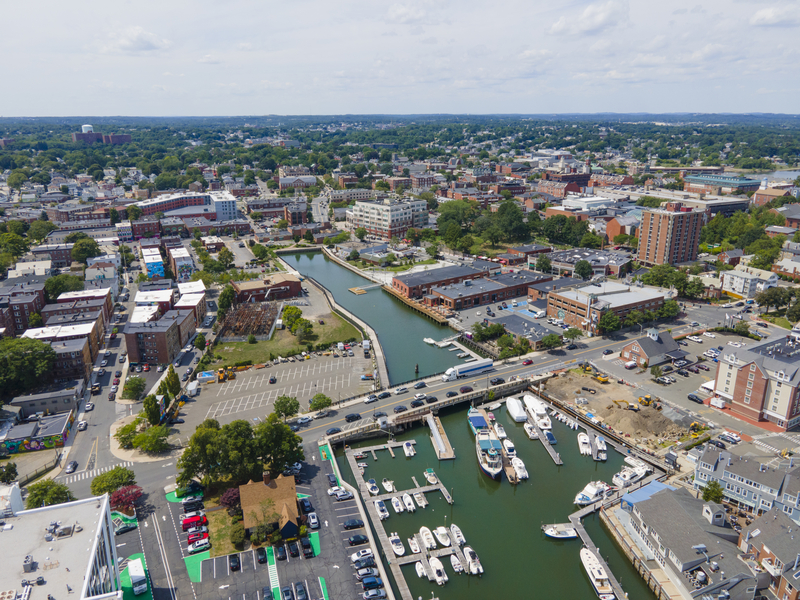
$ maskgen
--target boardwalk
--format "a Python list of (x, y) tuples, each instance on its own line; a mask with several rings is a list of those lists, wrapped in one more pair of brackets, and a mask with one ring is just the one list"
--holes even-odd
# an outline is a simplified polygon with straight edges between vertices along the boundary
[(529, 418), (528, 421), (535, 429), (538, 435), (538, 438), (556, 465), (563, 465), (563, 462), (559, 455), (547, 440), (544, 432), (540, 429), (538, 425), (533, 419)]

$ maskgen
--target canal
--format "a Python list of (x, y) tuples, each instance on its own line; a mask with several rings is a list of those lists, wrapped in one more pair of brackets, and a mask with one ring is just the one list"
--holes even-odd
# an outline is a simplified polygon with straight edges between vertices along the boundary
[[(283, 254), (281, 258), (303, 275), (311, 277), (328, 289), (340, 305), (371, 326), (380, 340), (384, 352), (391, 385), (441, 372), (462, 361), (456, 358), (455, 353), (423, 343), (423, 338), (431, 338), (437, 341), (455, 334), (451, 328), (437, 324), (414, 311), (388, 293), (378, 288), (371, 289), (365, 294), (355, 296), (348, 288), (370, 285), (370, 281), (337, 264), (322, 253)], [(415, 368), (418, 364), (419, 373), (415, 376)]]
[[(393, 460), (387, 451), (378, 452), (378, 462), (367, 456), (365, 478), (373, 478), (380, 484), (384, 477), (395, 482), (396, 490), (413, 488), (412, 475), (424, 486), (424, 469), (432, 467), (453, 496), (454, 504), (449, 506), (439, 494), (428, 494), (429, 506), (412, 514), (395, 514), (389, 504), (390, 518), (382, 523), (387, 532), (398, 532), (409, 555), (408, 538), (422, 526), (432, 529), (455, 522), (462, 530), (468, 543), (478, 554), (485, 571), (481, 578), (455, 574), (448, 560), (444, 564), (450, 581), (442, 588), (416, 576), (413, 564), (403, 568), (413, 598), (430, 598), (432, 593), (443, 600), (501, 598), (551, 598), (590, 599), (596, 596), (579, 559), (580, 539), (559, 541), (546, 538), (540, 530), (541, 523), (567, 522), (569, 513), (575, 511), (574, 496), (590, 481), (598, 479), (609, 482), (623, 464), (622, 456), (611, 450), (607, 463), (598, 463), (578, 452), (577, 433), (553, 419), (553, 430), (564, 465), (557, 468), (538, 440), (528, 440), (521, 423), (514, 423), (504, 408), (493, 412), (515, 445), (518, 456), (525, 462), (531, 478), (517, 486), (510, 485), (507, 480), (492, 481), (479, 470), (474, 448), (474, 440), (466, 420), (466, 408), (441, 411), (442, 423), (456, 452), (456, 460), (437, 462), (427, 428), (417, 427), (397, 437), (398, 441), (416, 439), (417, 455), (408, 459), (399, 451)], [(598, 515), (584, 519), (584, 525), (631, 599), (654, 599), (653, 595), (602, 525)], [(337, 447), (340, 469), (352, 484), (355, 480)], [(376, 444), (374, 439), (361, 445)]]

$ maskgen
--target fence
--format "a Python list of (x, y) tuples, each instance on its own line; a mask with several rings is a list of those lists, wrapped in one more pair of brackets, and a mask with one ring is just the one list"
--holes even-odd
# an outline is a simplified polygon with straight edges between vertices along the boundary
[(54, 468), (59, 462), (60, 458), (60, 453), (52, 461), (37, 469), (32, 473), (27, 474), (17, 480), (20, 487), (24, 487), (28, 483), (36, 479), (43, 474), (48, 472)]

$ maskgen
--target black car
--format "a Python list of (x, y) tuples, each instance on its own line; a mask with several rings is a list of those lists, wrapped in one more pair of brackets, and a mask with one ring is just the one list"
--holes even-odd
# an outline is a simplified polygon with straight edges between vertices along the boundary
[(679, 369), (677, 372), (678, 374), (683, 376), (685, 377), (689, 377), (689, 375), (690, 375), (688, 371), (684, 369)]
[(676, 340), (679, 345), (684, 346), (688, 346), (688, 343), (682, 340)]
[(404, 405), (401, 405), (397, 406), (393, 409), (395, 414), (396, 414), (407, 411), (409, 409)]
[(614, 352), (610, 349), (605, 349), (602, 354), (604, 355), (608, 355), (613, 353)]
[(312, 546), (308, 538), (304, 537), (300, 539), (304, 558), (310, 558), (314, 557), (314, 554)]
[(120, 535), (136, 529), (137, 529), (137, 526), (132, 524), (123, 524), (115, 530), (115, 535)]
[(369, 568), (376, 567), (376, 563), (375, 562), (374, 557), (370, 556), (358, 560), (353, 563), (354, 568), (357, 570), (365, 568)]
[(565, 348), (568, 350), (573, 350), (578, 348), (579, 347), (575, 344), (570, 344)]
[(438, 399), (436, 396), (428, 395), (430, 396), (426, 396), (425, 401), (426, 403), (431, 404), (439, 400)]
[(111, 401), (115, 401), (115, 394), (113, 393), (109, 393), (108, 396), (108, 400)]
[(386, 412), (382, 411), (378, 411), (374, 413), (373, 412), (373, 417), (376, 418), (387, 417), (388, 415)]
[(427, 387), (427, 384), (423, 381), (419, 381), (414, 386), (413, 385), (414, 389), (419, 389)]
[(383, 399), (391, 397), (391, 393), (389, 391), (386, 391), (382, 392), (377, 396), (379, 399)]
[(282, 544), (280, 545), (275, 547), (275, 555), (277, 560), (281, 561), (286, 560), (287, 556), (286, 550), (284, 545)]
[(360, 528), (364, 526), (364, 522), (359, 519), (350, 519), (345, 521), (343, 525), (344, 529), (348, 530)]
[(505, 380), (504, 379), (499, 377), (495, 377), (490, 380), (490, 384), (493, 385), (497, 385), (504, 384)]
[(449, 397), (454, 397), (458, 395), (458, 393), (454, 391), (449, 391), (446, 393), (446, 397), (451, 398)]
[(169, 422), (169, 424), (184, 424), (185, 422), (185, 420), (181, 418), (176, 418), (178, 419), (171, 419)]
[(288, 543), (288, 551), (290, 556), (293, 557), (299, 557), (299, 549), (296, 542), (292, 541)]
[(368, 543), (368, 539), (367, 536), (361, 534), (357, 534), (348, 538), (348, 542), (350, 546), (362, 545)]
[(667, 365), (662, 368), (662, 372), (667, 373), (672, 371), (673, 369), (674, 368), (670, 365)]
[(300, 431), (300, 426), (295, 424), (291, 424), (293, 425), (289, 425), (290, 430), (295, 433)]
[(122, 372), (121, 370), (117, 370), (116, 372), (115, 370), (115, 377), (118, 378), (122, 376)]
[(473, 391), (473, 388), (470, 386), (462, 386), (460, 389), (460, 393), (463, 394), (469, 393)]
[(703, 399), (698, 396), (697, 395), (692, 393), (688, 395), (688, 399), (694, 402), (701, 404), (703, 404)]
[(362, 418), (360, 414), (358, 413), (352, 413), (345, 416), (345, 421), (348, 422), (352, 422), (360, 420)]
[(186, 374), (185, 374), (181, 376), (181, 381), (185, 382), (186, 381), (188, 380), (189, 376)]
[(420, 407), (425, 405), (425, 401), (420, 399), (417, 400), (415, 400), (411, 401), (410, 405), (413, 409), (414, 408)]
[(341, 428), (335, 427), (333, 427), (326, 430), (326, 435), (331, 436), (342, 432)]
[(721, 449), (726, 449), (726, 446), (722, 441), (718, 440), (709, 440), (709, 444), (713, 445)]
[(271, 384), (275, 384), (277, 382), (277, 378), (273, 375), (271, 375), (269, 379), (269, 383)]
[(267, 563), (267, 553), (265, 548), (261, 547), (259, 547), (256, 551), (256, 555), (258, 562), (262, 564)]
[(338, 483), (337, 479), (335, 475), (331, 473), (330, 473), (326, 475), (328, 476), (327, 477), (329, 484), (330, 487), (334, 487), (338, 485)]
[(183, 505), (182, 510), (185, 512), (192, 512), (205, 509), (203, 502), (194, 502)]
[(67, 466), (66, 469), (66, 473), (69, 474), (74, 473), (77, 468), (78, 464), (77, 461), (70, 461)]
[(314, 511), (311, 503), (307, 498), (303, 498), (299, 500), (302, 513), (306, 514), (310, 513)]
[(229, 556), (229, 565), (231, 571), (239, 571), (241, 567), (240, 560), (238, 554), (234, 554)]

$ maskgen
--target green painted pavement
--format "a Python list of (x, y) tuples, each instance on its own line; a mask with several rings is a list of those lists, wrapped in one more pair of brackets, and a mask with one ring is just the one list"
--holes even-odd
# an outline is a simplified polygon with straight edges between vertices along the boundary
[(111, 513), (112, 519), (118, 518), (127, 524), (137, 524), (138, 526), (138, 522), (135, 517), (131, 517), (117, 511), (112, 511)]
[(310, 498), (311, 496), (307, 494), (297, 493), (298, 500), (299, 499), (306, 498)]
[[(148, 587), (147, 592), (142, 594), (136, 595), (134, 594), (127, 566), (120, 574), (120, 578), (123, 594), (123, 600), (134, 600), (135, 598), (139, 600), (153, 600), (152, 592), (149, 575), (146, 568), (145, 569), (147, 575)], [(143, 564), (146, 564), (144, 556), (141, 552), (130, 556), (128, 560), (134, 560), (138, 558), (142, 559)]]
[(268, 573), (270, 581), (270, 585), (272, 590), (273, 600), (281, 600), (280, 593), (280, 586), (277, 572), (276, 559), (275, 561), (274, 550), (272, 546), (267, 548), (268, 564)]
[[(333, 456), (334, 456), (333, 452), (328, 444), (323, 445), (325, 446), (320, 446), (319, 448), (321, 459), (324, 461), (332, 460)], [(337, 479), (337, 485), (342, 485), (337, 474), (336, 476), (336, 472), (334, 469), (334, 474)]]
[(319, 532), (311, 532), (309, 535), (309, 539), (312, 546), (314, 552), (314, 556), (319, 556), (321, 552), (321, 547), (319, 539)]
[(202, 561), (206, 559), (210, 558), (210, 550), (184, 557), (184, 560), (190, 580), (194, 583), (200, 583), (202, 580)]
[(325, 600), (329, 600), (325, 579), (321, 577), (319, 577), (319, 581), (322, 592), (324, 599)]
[(179, 498), (174, 491), (166, 494), (166, 498), (169, 502), (176, 503), (181, 502), (182, 499), (188, 497), (194, 497), (203, 494), (199, 493), (191, 494), (187, 494), (184, 496)]

